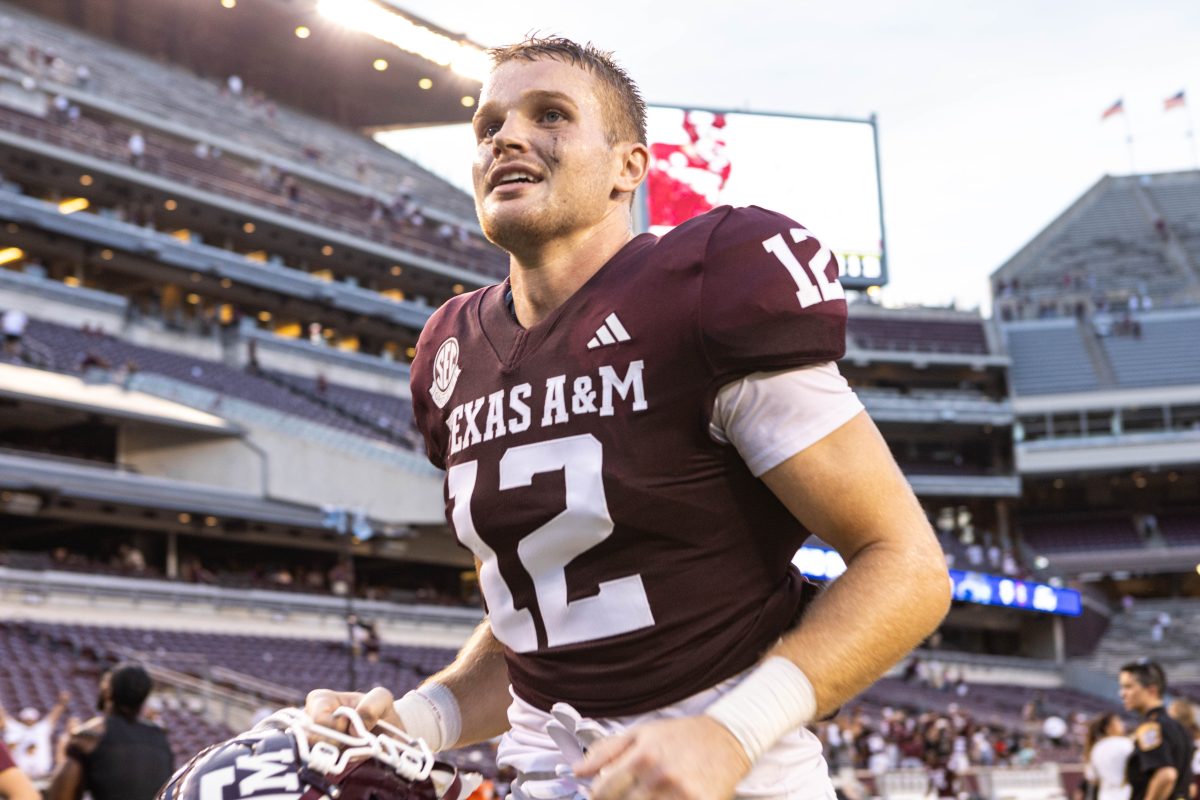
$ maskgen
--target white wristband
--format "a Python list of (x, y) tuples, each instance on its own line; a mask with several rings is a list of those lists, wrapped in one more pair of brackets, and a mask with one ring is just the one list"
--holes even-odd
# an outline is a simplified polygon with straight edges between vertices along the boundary
[(765, 660), (736, 686), (708, 707), (705, 713), (729, 729), (742, 746), (753, 764), (784, 735), (812, 721), (816, 713), (816, 699), (812, 685), (802, 670), (786, 657), (774, 656)]
[(436, 752), (454, 747), (460, 739), (462, 719), (458, 703), (454, 695), (447, 687), (435, 682), (430, 682), (406, 694), (393, 704), (403, 728), (410, 737), (422, 739), (432, 751)]

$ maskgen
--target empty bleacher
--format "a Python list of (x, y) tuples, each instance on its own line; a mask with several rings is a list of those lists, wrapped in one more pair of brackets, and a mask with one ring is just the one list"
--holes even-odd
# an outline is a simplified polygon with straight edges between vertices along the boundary
[(1022, 535), (1026, 544), (1036, 552), (1045, 554), (1064, 553), (1093, 550), (1118, 550), (1143, 548), (1145, 544), (1138, 534), (1131, 517), (1126, 514), (1086, 514), (1078, 516), (1023, 520), (1021, 524)]
[(1108, 336), (1099, 339), (1111, 364), (1119, 387), (1139, 387), (1200, 384), (1200, 358), (1196, 351), (1196, 345), (1200, 340), (1200, 310), (1141, 313), (1136, 318), (1141, 330), (1139, 335)]
[(982, 319), (957, 321), (908, 318), (899, 315), (881, 316), (857, 316), (852, 311), (848, 325), (848, 340), (856, 347), (867, 350), (968, 354), (986, 355), (989, 351)]
[(1091, 391), (1099, 388), (1099, 381), (1081, 336), (1089, 334), (1073, 319), (1062, 319), (1013, 324), (1003, 327), (1012, 364), (1010, 373), (1014, 395), (1031, 395)]

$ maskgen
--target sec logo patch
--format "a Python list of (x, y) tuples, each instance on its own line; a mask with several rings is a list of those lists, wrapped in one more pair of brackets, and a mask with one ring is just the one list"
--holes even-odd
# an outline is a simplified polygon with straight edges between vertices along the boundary
[(450, 399), (461, 371), (459, 364), (459, 344), (455, 337), (450, 337), (442, 343), (435, 356), (433, 382), (430, 388), (430, 393), (433, 400), (439, 408), (444, 408)]

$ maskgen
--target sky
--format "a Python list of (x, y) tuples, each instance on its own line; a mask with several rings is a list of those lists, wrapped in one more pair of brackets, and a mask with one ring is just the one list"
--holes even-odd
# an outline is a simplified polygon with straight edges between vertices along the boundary
[[(600, 3), (535, 0), (501, 3), (472, 0), (396, 0), (403, 9), (486, 46), (511, 43), (531, 31), (562, 35), (612, 50), (652, 103), (855, 117), (878, 114), (884, 203), (891, 282), (883, 294), (886, 303), (988, 308), (988, 276), (1104, 175), (1196, 169), (1197, 161), (1186, 133), (1200, 117), (1200, 3), (1195, 0), (958, 0), (862, 1), (743, 0), (734, 4), (671, 0), (612, 0)], [(1163, 99), (1186, 89), (1191, 106), (1164, 113)], [(1127, 111), (1101, 122), (1100, 114), (1120, 97)]]

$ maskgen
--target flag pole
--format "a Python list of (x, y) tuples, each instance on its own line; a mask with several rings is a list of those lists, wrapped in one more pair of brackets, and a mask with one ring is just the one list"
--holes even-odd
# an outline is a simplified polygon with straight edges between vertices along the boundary
[(1124, 120), (1127, 135), (1126, 140), (1128, 146), (1131, 174), (1137, 174), (1133, 133), (1128, 113), (1122, 108), (1120, 114)]
[(1195, 168), (1200, 170), (1200, 154), (1198, 154), (1195, 132), (1195, 128), (1194, 121), (1190, 106), (1185, 103), (1185, 107), (1187, 114), (1187, 129), (1185, 133), (1186, 137), (1189, 141), (1191, 151), (1193, 158), (1193, 163)]

